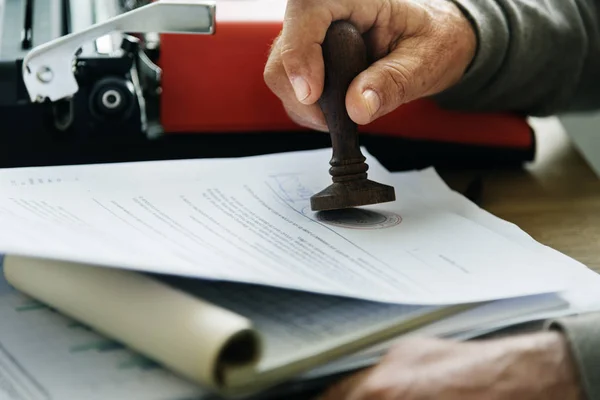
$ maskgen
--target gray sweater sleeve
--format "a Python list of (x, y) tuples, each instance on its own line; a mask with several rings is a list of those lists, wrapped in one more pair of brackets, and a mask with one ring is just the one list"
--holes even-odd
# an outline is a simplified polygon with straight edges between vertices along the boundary
[[(436, 97), (443, 107), (473, 111), (508, 111), (531, 115), (542, 116), (571, 111), (582, 111), (600, 109), (600, 0), (449, 0), (458, 5), (471, 22), (477, 35), (479, 44), (475, 58), (462, 80), (452, 88)], [(582, 387), (589, 400), (600, 399), (600, 312), (550, 321), (546, 328), (563, 330), (568, 340), (578, 367)]]
[(562, 331), (565, 335), (568, 341), (573, 357), (578, 368), (578, 373), (583, 391), (588, 400), (600, 399), (600, 313), (590, 313), (577, 316), (548, 321), (546, 325), (546, 329), (553, 329)]
[(544, 116), (569, 111), (581, 111), (600, 108), (600, 0), (449, 0), (457, 4), (472, 23), (478, 38), (478, 49), (474, 60), (461, 82), (435, 98), (446, 108), (474, 111), (509, 111), (535, 116)]

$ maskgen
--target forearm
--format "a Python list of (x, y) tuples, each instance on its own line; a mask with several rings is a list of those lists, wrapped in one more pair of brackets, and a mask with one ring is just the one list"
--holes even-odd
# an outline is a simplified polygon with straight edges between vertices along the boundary
[(600, 313), (591, 313), (584, 315), (571, 317), (548, 322), (547, 328), (564, 332), (565, 335), (574, 360), (579, 378), (586, 400), (600, 399)]
[(541, 116), (572, 110), (586, 110), (600, 107), (600, 22), (598, 6), (599, 0), (451, 0), (459, 6), (471, 21), (478, 37), (478, 50), (472, 65), (460, 83), (436, 97), (442, 106), (450, 108), (484, 111), (509, 111)]

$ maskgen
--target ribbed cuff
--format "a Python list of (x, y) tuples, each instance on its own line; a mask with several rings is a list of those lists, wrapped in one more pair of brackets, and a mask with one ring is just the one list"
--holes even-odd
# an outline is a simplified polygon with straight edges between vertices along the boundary
[(569, 344), (574, 360), (578, 367), (578, 371), (582, 387), (587, 399), (600, 399), (600, 313), (591, 313), (578, 316), (548, 321), (545, 325), (545, 330), (558, 330), (564, 333)]
[[(472, 23), (477, 39), (477, 50), (474, 59), (463, 77), (457, 84), (435, 97), (439, 102), (448, 103), (449, 107), (458, 106), (463, 102), (473, 102), (473, 96), (485, 90), (487, 86), (491, 84), (495, 76), (501, 68), (509, 49), (510, 39), (510, 32), (507, 20), (502, 9), (495, 0), (449, 0), (459, 7), (467, 19)], [(473, 104), (469, 104), (469, 108), (473, 108)]]

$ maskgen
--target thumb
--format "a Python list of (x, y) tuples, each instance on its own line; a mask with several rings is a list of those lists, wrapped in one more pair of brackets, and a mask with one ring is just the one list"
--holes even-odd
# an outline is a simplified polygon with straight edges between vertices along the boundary
[(428, 45), (418, 38), (412, 38), (403, 42), (390, 53), (373, 64), (355, 78), (349, 87), (346, 98), (346, 105), (349, 116), (356, 123), (360, 125), (367, 124), (380, 117), (391, 112), (403, 104), (422, 97), (431, 95), (444, 88), (444, 63), (432, 54), (432, 50), (418, 50), (422, 48), (427, 49)]

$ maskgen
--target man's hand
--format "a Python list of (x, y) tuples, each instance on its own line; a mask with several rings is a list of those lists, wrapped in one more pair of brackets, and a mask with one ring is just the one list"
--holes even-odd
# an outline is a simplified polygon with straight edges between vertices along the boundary
[(459, 343), (439, 340), (407, 340), (400, 343), (376, 366), (346, 379), (330, 389), (318, 400), (432, 400), (583, 400), (574, 366), (565, 340), (559, 332), (545, 332), (511, 338), (487, 341)]
[(366, 124), (392, 111), (402, 104), (421, 97), (434, 95), (450, 87), (460, 79), (472, 60), (476, 51), (476, 36), (471, 25), (459, 9), (449, 0), (288, 0), (282, 32), (273, 45), (264, 73), (265, 83), (281, 100), (290, 117), (297, 123), (318, 130), (327, 130), (323, 115), (316, 103), (323, 89), (324, 71), (321, 46), (330, 23), (337, 20), (347, 20), (357, 27), (365, 39), (372, 65), (354, 80), (347, 93), (346, 106), (350, 117), (358, 124)]

